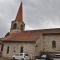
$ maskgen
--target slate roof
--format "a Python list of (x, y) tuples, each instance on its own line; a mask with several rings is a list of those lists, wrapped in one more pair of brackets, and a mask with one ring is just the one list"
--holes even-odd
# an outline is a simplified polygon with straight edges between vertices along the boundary
[(38, 40), (40, 36), (41, 35), (37, 33), (33, 33), (28, 31), (22, 31), (24, 32), (14, 33), (6, 37), (4, 37), (2, 41), (14, 41), (17, 42), (15, 41), (26, 42), (34, 42)]
[(41, 35), (46, 34), (60, 34), (60, 28), (57, 28), (53, 29), (48, 29), (36, 30), (25, 31), (17, 32), (19, 33), (14, 33), (8, 36), (3, 38), (3, 41), (16, 41), (20, 42), (18, 41), (23, 42), (35, 42), (39, 39)]
[(24, 20), (23, 19), (23, 14), (22, 9), (23, 11), (22, 6), (22, 2), (21, 2), (18, 12), (16, 16), (15, 20), (20, 21)]

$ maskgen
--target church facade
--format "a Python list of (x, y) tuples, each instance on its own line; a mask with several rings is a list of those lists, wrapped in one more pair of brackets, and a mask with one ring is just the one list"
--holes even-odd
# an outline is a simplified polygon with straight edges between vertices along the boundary
[(6, 37), (5, 36), (2, 40), (3, 44), (2, 55), (2, 57), (8, 58), (12, 58), (13, 55), (17, 53), (24, 52), (24, 53), (28, 53), (31, 59), (34, 59), (36, 57), (34, 56), (39, 56), (42, 52), (47, 53), (53, 53), (51, 54), (56, 53), (60, 53), (60, 28), (53, 29), (49, 29), (37, 30), (32, 30), (26, 31), (24, 30), (25, 26), (25, 23), (23, 21), (23, 15), (22, 11), (23, 13), (22, 8), (22, 3), (21, 3), (16, 17), (14, 21), (13, 20), (11, 24), (10, 35)]

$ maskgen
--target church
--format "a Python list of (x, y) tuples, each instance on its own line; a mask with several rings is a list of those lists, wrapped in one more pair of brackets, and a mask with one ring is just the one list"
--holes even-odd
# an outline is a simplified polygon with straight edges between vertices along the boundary
[(34, 30), (30, 30), (26, 31), (24, 30), (25, 28), (25, 24), (23, 20), (23, 15), (22, 2), (21, 3), (19, 9), (16, 16), (15, 20), (11, 22), (10, 36), (9, 34), (8, 36), (3, 38), (2, 41), (3, 45), (2, 43), (2, 57), (7, 58), (12, 58), (13, 55), (17, 53), (28, 53), (28, 55), (29, 55), (31, 59), (33, 59), (37, 56), (38, 56), (42, 53), (46, 53), (50, 54), (48, 53), (52, 54), (56, 53), (60, 53), (60, 28), (50, 29), (46, 29)]

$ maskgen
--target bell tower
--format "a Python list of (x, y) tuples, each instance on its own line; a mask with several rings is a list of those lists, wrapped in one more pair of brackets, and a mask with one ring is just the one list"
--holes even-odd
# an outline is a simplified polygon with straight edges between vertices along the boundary
[(18, 12), (14, 21), (11, 22), (11, 26), (10, 33), (13, 34), (11, 33), (16, 33), (22, 31), (24, 31), (25, 25), (25, 23), (23, 21), (23, 15), (22, 6), (22, 2), (21, 2)]

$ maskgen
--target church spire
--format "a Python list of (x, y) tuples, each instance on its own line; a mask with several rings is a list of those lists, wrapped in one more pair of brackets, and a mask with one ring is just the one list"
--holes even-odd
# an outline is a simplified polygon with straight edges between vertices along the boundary
[(22, 10), (22, 2), (21, 2), (17, 15), (15, 19), (15, 20), (19, 21), (23, 21), (23, 18), (22, 13), (23, 15)]
[(23, 21), (22, 8), (22, 2), (21, 2), (18, 12), (14, 21), (12, 21), (11, 27), (10, 34), (15, 33), (22, 31), (24, 31), (25, 27), (25, 23)]

